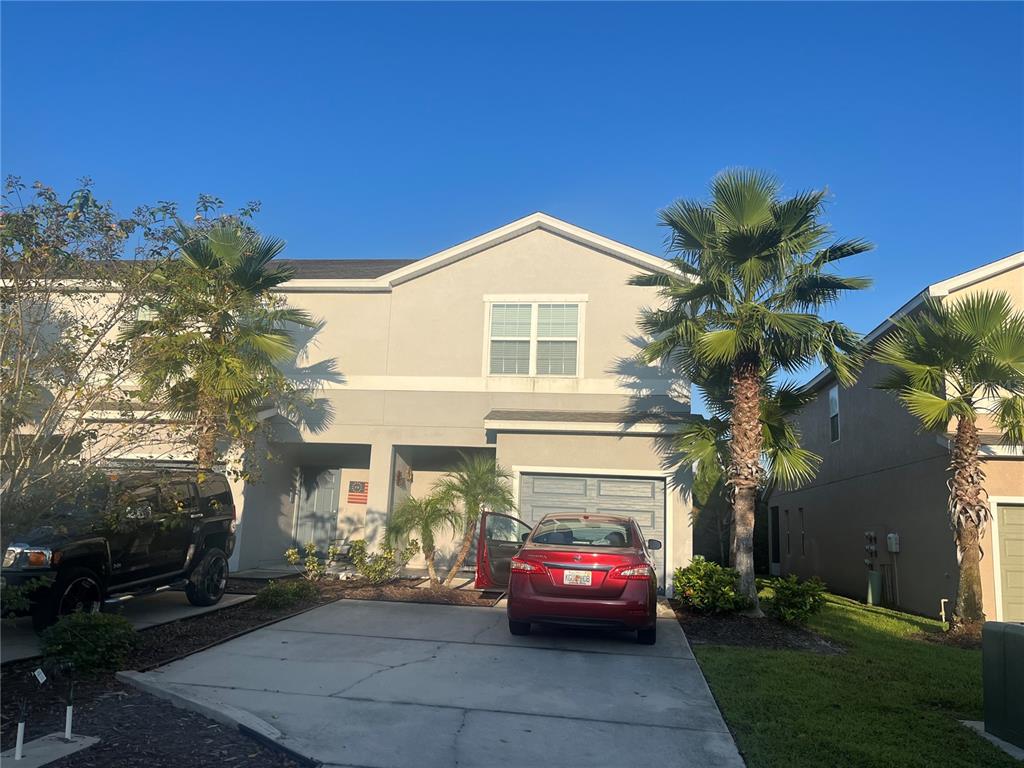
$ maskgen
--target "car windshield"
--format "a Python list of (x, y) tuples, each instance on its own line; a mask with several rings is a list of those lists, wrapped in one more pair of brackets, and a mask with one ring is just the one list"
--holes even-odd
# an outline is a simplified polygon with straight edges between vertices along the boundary
[(532, 543), (540, 544), (582, 546), (599, 548), (616, 547), (634, 547), (634, 538), (632, 526), (624, 522), (596, 519), (585, 516), (577, 518), (560, 518), (548, 519), (539, 523), (533, 534)]

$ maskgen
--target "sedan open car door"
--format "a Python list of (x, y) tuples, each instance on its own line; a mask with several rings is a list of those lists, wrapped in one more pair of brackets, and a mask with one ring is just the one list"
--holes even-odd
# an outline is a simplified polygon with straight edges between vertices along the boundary
[(519, 519), (501, 513), (484, 512), (479, 528), (476, 567), (476, 580), (475, 585), (477, 589), (494, 590), (507, 588), (509, 581), (511, 560), (518, 552), (531, 531), (531, 527)]

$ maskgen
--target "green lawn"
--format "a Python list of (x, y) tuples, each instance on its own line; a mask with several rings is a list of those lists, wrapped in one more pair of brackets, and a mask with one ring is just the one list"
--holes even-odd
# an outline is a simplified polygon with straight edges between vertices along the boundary
[(844, 645), (847, 654), (824, 655), (807, 652), (696, 645), (694, 651), (749, 768), (820, 766), (1001, 766), (1019, 768), (1020, 764), (957, 722), (982, 719), (981, 651), (961, 649), (914, 639), (915, 633), (939, 631), (939, 623), (830, 596), (823, 612), (812, 620), (811, 629)]

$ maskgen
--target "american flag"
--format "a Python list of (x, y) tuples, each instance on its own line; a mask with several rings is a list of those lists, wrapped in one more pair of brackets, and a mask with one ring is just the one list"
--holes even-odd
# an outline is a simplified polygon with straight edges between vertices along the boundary
[(350, 481), (348, 488), (347, 504), (367, 504), (368, 498), (368, 482), (360, 481)]

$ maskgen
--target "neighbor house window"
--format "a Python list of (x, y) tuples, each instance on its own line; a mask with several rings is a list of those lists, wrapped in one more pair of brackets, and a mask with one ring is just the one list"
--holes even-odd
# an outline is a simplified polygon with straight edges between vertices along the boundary
[(532, 303), (494, 303), (490, 305), (489, 330), (489, 374), (494, 375), (548, 376), (576, 376), (578, 371), (580, 307), (577, 303)]
[(828, 395), (829, 409), (829, 418), (830, 442), (837, 442), (840, 438), (839, 396), (838, 398), (839, 389), (838, 386), (834, 386), (829, 389)]

